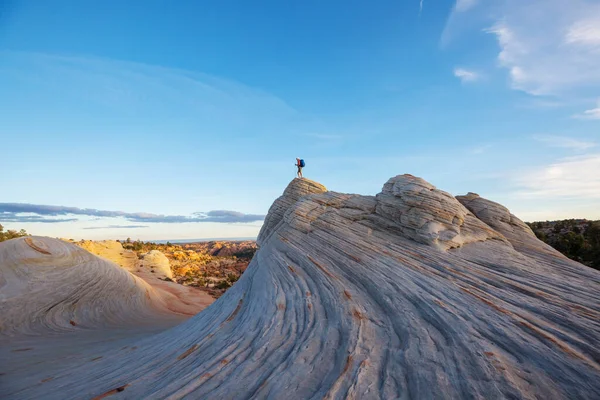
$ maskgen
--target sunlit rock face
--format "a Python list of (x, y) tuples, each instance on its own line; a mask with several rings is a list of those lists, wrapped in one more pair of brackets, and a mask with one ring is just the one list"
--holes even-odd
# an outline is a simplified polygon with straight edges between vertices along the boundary
[(312, 180), (296, 178), (288, 185), (282, 196), (275, 200), (269, 210), (257, 239), (257, 243), (260, 245), (262, 241), (267, 239), (271, 235), (283, 218), (285, 212), (301, 198), (309, 194), (323, 193), (327, 191), (326, 187)]
[(422, 179), (407, 175), (402, 175), (390, 179), (384, 186), (382, 192), (376, 196), (377, 200), (376, 214), (382, 218), (378, 219), (383, 226), (397, 229), (402, 235), (421, 243), (434, 245), (442, 249), (456, 248), (468, 243), (493, 239), (502, 239), (502, 236), (495, 232), (479, 220), (467, 209), (449, 193), (439, 190)]
[(148, 252), (141, 254), (142, 266), (150, 270), (158, 276), (165, 278), (173, 278), (173, 275), (168, 258), (162, 252), (158, 250), (152, 250)]
[[(242, 278), (208, 309), (174, 328), (136, 342), (135, 350), (105, 349), (100, 360), (72, 357), (52, 372), (52, 380), (32, 362), (20, 361), (27, 369), (0, 375), (0, 396), (7, 398), (89, 398), (108, 395), (118, 398), (260, 398), (455, 399), (459, 398), (600, 399), (600, 274), (559, 254), (538, 241), (523, 223), (501, 206), (470, 194), (457, 199), (416, 177), (404, 175), (391, 178), (376, 197), (337, 193), (306, 179), (295, 179), (271, 208), (258, 238), (260, 247)], [(10, 354), (27, 361), (27, 352)]]
[(84, 329), (131, 326), (152, 324), (169, 314), (161, 296), (157, 295), (154, 288), (141, 279), (108, 260), (98, 257), (75, 245), (61, 240), (43, 237), (26, 237), (0, 243), (0, 335), (11, 336), (26, 334), (35, 335), (66, 332)]
[(494, 202), (480, 197), (478, 194), (469, 192), (466, 196), (457, 196), (457, 200), (478, 217), (481, 220), (497, 231), (506, 234), (510, 234), (515, 233), (535, 237), (533, 231), (524, 223), (510, 212), (506, 207)]

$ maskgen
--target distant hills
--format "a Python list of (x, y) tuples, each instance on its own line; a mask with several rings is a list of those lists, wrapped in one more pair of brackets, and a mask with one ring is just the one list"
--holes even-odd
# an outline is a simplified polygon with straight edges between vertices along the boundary
[(596, 269), (600, 270), (600, 221), (592, 221), (584, 219), (570, 219), (564, 220), (527, 223), (538, 238), (551, 246), (569, 258)]

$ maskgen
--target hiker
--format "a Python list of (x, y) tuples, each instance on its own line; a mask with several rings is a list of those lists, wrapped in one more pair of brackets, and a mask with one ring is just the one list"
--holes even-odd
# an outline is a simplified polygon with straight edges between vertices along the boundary
[(297, 171), (297, 175), (299, 178), (303, 178), (302, 172), (302, 168), (305, 166), (305, 162), (303, 159), (297, 158), (296, 159), (296, 165), (298, 169)]

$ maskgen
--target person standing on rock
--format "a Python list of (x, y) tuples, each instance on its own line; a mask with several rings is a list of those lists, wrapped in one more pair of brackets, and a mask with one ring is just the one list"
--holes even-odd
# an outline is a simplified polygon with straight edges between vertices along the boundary
[(297, 174), (297, 175), (299, 178), (303, 178), (302, 172), (302, 168), (305, 166), (305, 162), (303, 159), (297, 158), (296, 159), (296, 165), (298, 169)]

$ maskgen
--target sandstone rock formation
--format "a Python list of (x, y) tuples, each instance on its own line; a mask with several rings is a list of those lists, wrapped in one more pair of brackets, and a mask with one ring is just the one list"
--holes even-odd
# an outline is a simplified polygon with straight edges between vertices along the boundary
[(194, 315), (205, 308), (213, 302), (213, 298), (205, 292), (192, 288), (165, 281), (165, 278), (173, 279), (173, 275), (169, 260), (161, 251), (150, 251), (140, 260), (135, 251), (128, 249), (124, 249), (121, 243), (113, 240), (97, 241), (84, 240), (77, 242), (69, 242), (77, 245), (100, 257), (113, 262), (142, 279), (158, 292), (170, 310), (176, 313), (187, 315)]
[(475, 217), (451, 195), (436, 188), (422, 179), (408, 175), (393, 177), (385, 184), (381, 193), (376, 196), (376, 212), (377, 220), (381, 226), (393, 230), (397, 230), (404, 236), (421, 243), (436, 245), (442, 249), (456, 248), (468, 243), (493, 239), (499, 239), (503, 237)]
[(2, 244), (0, 255), (0, 334), (10, 336), (21, 334), (39, 334), (95, 328), (135, 326), (155, 323), (171, 314), (161, 296), (146, 282), (121, 268), (74, 245), (55, 239), (40, 237), (28, 237), (8, 241)]
[(84, 240), (74, 243), (77, 245), (85, 249), (91, 253), (110, 260), (131, 272), (137, 271), (139, 263), (138, 262), (138, 258), (133, 251), (124, 249), (121, 243), (115, 240), (94, 241), (90, 240)]
[(152, 250), (148, 252), (141, 255), (142, 259), (142, 266), (154, 273), (160, 277), (173, 279), (173, 276), (168, 258), (161, 252), (157, 250)]
[(295, 179), (271, 208), (258, 238), (260, 248), (242, 278), (214, 304), (193, 318), (163, 333), (147, 336), (126, 347), (95, 344), (98, 353), (68, 356), (60, 365), (39, 363), (48, 346), (42, 340), (28, 343), (29, 351), (20, 351), (12, 341), (0, 348), (0, 362), (10, 361), (17, 368), (4, 367), (0, 372), (0, 398), (87, 398), (113, 396), (117, 398), (349, 398), (366, 399), (393, 398), (416, 399), (451, 398), (600, 399), (600, 273), (563, 257), (537, 240), (521, 221), (501, 206), (472, 194), (457, 199), (420, 179), (405, 174), (389, 180), (376, 197), (334, 193), (307, 179)]
[(283, 218), (285, 213), (291, 205), (293, 205), (304, 196), (309, 194), (322, 193), (327, 191), (326, 187), (316, 182), (306, 179), (294, 179), (285, 190), (282, 196), (275, 200), (269, 210), (257, 239), (257, 243), (260, 245), (262, 240), (266, 240), (276, 228)]

